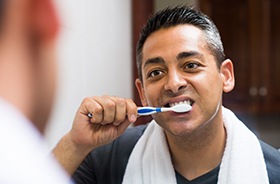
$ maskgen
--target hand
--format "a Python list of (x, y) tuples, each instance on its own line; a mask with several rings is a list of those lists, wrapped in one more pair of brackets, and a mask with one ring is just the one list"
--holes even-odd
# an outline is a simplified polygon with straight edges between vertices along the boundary
[[(70, 138), (76, 146), (80, 147), (89, 151), (97, 147), (101, 146), (110, 142), (114, 140), (122, 134), (130, 124), (136, 121), (137, 117), (137, 107), (135, 103), (130, 99), (125, 99), (117, 97), (107, 96), (102, 96), (100, 97), (93, 97), (85, 98), (81, 104), (76, 114), (71, 131), (69, 133)], [(90, 119), (88, 116), (89, 113), (93, 115)]]
[[(85, 98), (81, 104), (75, 116), (72, 128), (58, 143), (54, 149), (53, 153), (56, 158), (61, 165), (71, 176), (80, 164), (91, 150), (97, 147), (108, 143), (114, 140), (123, 133), (130, 124), (136, 121), (137, 117), (137, 107), (135, 103), (130, 99), (125, 99), (117, 97), (103, 96), (97, 97)], [(90, 119), (87, 115), (91, 112), (92, 116)]]

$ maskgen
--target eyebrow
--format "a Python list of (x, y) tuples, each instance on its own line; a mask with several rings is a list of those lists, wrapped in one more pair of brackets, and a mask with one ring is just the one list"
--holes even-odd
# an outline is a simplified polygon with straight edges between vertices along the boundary
[[(203, 55), (201, 53), (194, 51), (186, 51), (184, 52), (180, 52), (176, 57), (177, 60), (181, 60), (192, 56), (195, 56), (203, 60)], [(161, 57), (154, 57), (156, 58), (151, 58), (146, 60), (143, 66), (143, 68), (147, 67), (150, 64), (164, 64), (165, 62), (165, 60)]]
[(161, 64), (165, 63), (164, 59), (161, 57), (154, 57), (156, 58), (151, 58), (146, 60), (144, 64), (143, 68), (147, 67), (149, 64)]
[(180, 52), (176, 57), (177, 60), (179, 60), (187, 58), (193, 56), (195, 56), (201, 59), (203, 59), (203, 55), (201, 53), (194, 51), (189, 51), (187, 52)]

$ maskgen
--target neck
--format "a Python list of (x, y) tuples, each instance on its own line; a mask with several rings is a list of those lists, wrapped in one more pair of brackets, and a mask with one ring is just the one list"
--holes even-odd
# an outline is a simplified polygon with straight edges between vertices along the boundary
[[(23, 54), (15, 54), (10, 50), (16, 50), (16, 46), (14, 46), (13, 49), (6, 49), (8, 50), (1, 49), (0, 58), (0, 96), (14, 106), (20, 111), (31, 121), (33, 120), (33, 108), (34, 90), (33, 92), (34, 86), (34, 82), (35, 78), (32, 74), (34, 73), (30, 62), (25, 62)], [(34, 124), (39, 131), (42, 132), (43, 128), (38, 126)]]
[(173, 137), (167, 134), (167, 139), (169, 146), (173, 164), (176, 170), (187, 179), (191, 180), (200, 176), (210, 171), (219, 165), (221, 162), (225, 146), (226, 138), (226, 132), (222, 121), (212, 121), (205, 127), (201, 130), (191, 134), (191, 135), (180, 137)]

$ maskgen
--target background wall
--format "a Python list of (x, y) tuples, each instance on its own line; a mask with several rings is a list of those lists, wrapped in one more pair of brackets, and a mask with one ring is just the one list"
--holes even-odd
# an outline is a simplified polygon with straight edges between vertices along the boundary
[(119, 1), (105, 0), (100, 1), (94, 0), (54, 0), (56, 4), (61, 22), (61, 30), (57, 46), (58, 56), (59, 79), (57, 96), (52, 116), (46, 134), (48, 145), (52, 148), (58, 141), (71, 127), (74, 116), (83, 98), (87, 96), (104, 95), (115, 95), (127, 98), (132, 98), (132, 90), (133, 86), (131, 70), (132, 51), (131, 44), (131, 7), (130, 0), (123, 0)]

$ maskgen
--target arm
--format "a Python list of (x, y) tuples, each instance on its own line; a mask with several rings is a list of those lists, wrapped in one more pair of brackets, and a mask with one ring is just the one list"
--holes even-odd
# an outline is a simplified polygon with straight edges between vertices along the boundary
[[(60, 163), (66, 170), (71, 176), (83, 160), (90, 151), (98, 147), (106, 144), (113, 141), (118, 137), (123, 134), (127, 127), (132, 123), (136, 121), (137, 115), (137, 108), (135, 104), (132, 100), (128, 99), (124, 99), (116, 97), (103, 96), (101, 97), (93, 97), (84, 99), (79, 108), (75, 116), (73, 124), (71, 130), (62, 138), (54, 149), (53, 152), (55, 156)], [(92, 118), (87, 117), (88, 113), (92, 113)]]

